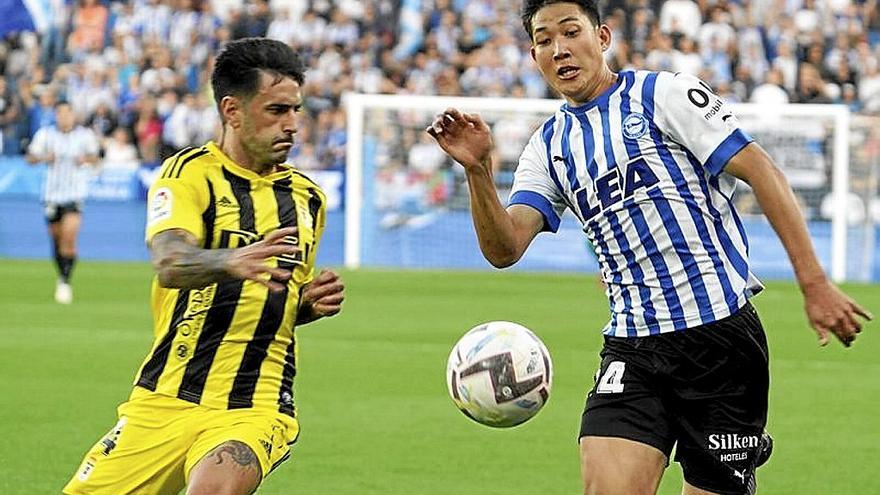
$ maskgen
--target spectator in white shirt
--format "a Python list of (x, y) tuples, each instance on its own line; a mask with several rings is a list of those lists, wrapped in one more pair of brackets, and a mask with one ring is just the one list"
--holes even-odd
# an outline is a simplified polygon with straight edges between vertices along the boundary
[(698, 52), (696, 44), (691, 38), (683, 37), (679, 43), (679, 50), (673, 53), (673, 72), (680, 72), (695, 75), (699, 74), (703, 67), (702, 59)]
[(876, 64), (868, 66), (866, 72), (859, 78), (858, 92), (859, 98), (864, 104), (864, 110), (873, 113), (880, 113), (880, 72)]
[(761, 105), (779, 105), (789, 103), (789, 95), (782, 86), (783, 77), (780, 69), (772, 69), (767, 72), (766, 77), (763, 83), (754, 88), (749, 102)]
[(102, 162), (102, 168), (105, 170), (126, 170), (133, 171), (137, 169), (139, 165), (137, 157), (137, 150), (131, 141), (127, 130), (122, 127), (117, 127), (103, 143), (104, 156)]
[(672, 38), (667, 34), (663, 34), (658, 37), (657, 46), (648, 53), (646, 60), (647, 68), (654, 71), (673, 71), (674, 63), (679, 54), (679, 52), (673, 48)]
[(702, 17), (698, 4), (691, 0), (666, 0), (661, 7), (659, 23), (661, 31), (667, 34), (672, 34), (678, 32), (694, 39), (697, 39), (702, 21)]
[(773, 60), (772, 67), (779, 70), (782, 75), (783, 81), (783, 87), (789, 92), (793, 92), (796, 88), (798, 69), (798, 61), (794, 53), (793, 47), (791, 43), (787, 41), (782, 41), (777, 46), (777, 56)]
[(294, 35), (298, 28), (297, 23), (289, 17), (290, 15), (287, 10), (276, 11), (274, 18), (269, 25), (266, 37), (286, 43), (290, 43), (294, 39)]
[(701, 47), (708, 48), (712, 45), (712, 39), (726, 49), (730, 49), (736, 37), (736, 32), (730, 24), (728, 17), (723, 8), (715, 6), (711, 13), (711, 20), (700, 27), (699, 42)]

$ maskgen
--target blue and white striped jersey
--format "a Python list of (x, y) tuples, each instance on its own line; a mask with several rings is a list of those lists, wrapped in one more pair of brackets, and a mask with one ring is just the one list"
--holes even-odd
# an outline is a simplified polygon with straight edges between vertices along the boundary
[(556, 231), (565, 208), (569, 209), (579, 218), (598, 258), (610, 302), (611, 318), (603, 332), (607, 335), (635, 337), (682, 330), (715, 321), (736, 312), (761, 286), (749, 269), (747, 236), (731, 201), (736, 179), (722, 171), (728, 160), (753, 139), (738, 128), (737, 120), (708, 86), (693, 76), (665, 72), (621, 71), (616, 83), (599, 97), (577, 108), (566, 104), (533, 135), (520, 158), (509, 203), (529, 205), (542, 213), (545, 221), (544, 230)]
[(43, 201), (49, 203), (64, 203), (82, 201), (87, 197), (89, 175), (93, 172), (93, 167), (80, 165), (80, 161), (87, 155), (96, 155), (100, 152), (98, 139), (92, 130), (81, 126), (77, 126), (69, 132), (63, 133), (53, 126), (40, 128), (35, 134), (28, 148), (30, 153), (41, 156), (54, 155), (54, 161), (48, 164), (48, 170), (44, 187)]

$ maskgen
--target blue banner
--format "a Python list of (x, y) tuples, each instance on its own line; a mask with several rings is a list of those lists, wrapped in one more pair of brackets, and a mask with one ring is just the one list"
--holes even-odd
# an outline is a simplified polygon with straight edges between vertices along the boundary
[[(84, 206), (83, 223), (78, 242), (80, 256), (85, 259), (106, 260), (149, 260), (144, 240), (146, 210), (145, 203), (146, 191), (156, 178), (159, 167), (141, 167), (137, 169), (104, 169), (90, 178), (89, 197)], [(29, 258), (49, 257), (50, 249), (41, 200), (46, 171), (46, 165), (28, 165), (22, 157), (0, 157), (0, 257)], [(323, 266), (337, 266), (343, 263), (344, 216), (343, 211), (344, 174), (340, 171), (308, 171), (307, 175), (325, 191), (328, 204), (327, 224), (317, 261)]]
[(11, 32), (30, 31), (35, 31), (37, 27), (34, 13), (38, 19), (40, 14), (31, 10), (38, 7), (33, 7), (33, 2), (27, 2), (32, 8), (29, 7), (23, 0), (0, 0), (0, 38)]
[[(363, 216), (362, 241), (362, 261), (365, 266), (425, 269), (492, 269), (480, 253), (469, 212), (465, 210), (442, 211), (401, 216), (393, 220), (368, 207)], [(148, 254), (143, 242), (145, 218), (145, 191), (154, 180), (157, 169), (143, 167), (136, 170), (106, 170), (94, 176), (90, 184), (90, 198), (85, 204), (82, 229), (79, 239), (81, 257), (88, 259), (115, 260), (148, 260)], [(28, 166), (22, 158), (0, 159), (0, 257), (39, 258), (48, 256), (50, 252), (40, 198), (46, 166)], [(557, 235), (539, 235), (524, 257), (516, 266), (515, 270), (595, 272), (598, 266), (579, 224), (571, 216), (564, 216)], [(307, 171), (308, 176), (322, 187), (328, 197), (328, 215), (325, 233), (318, 256), (318, 263), (323, 266), (337, 266), (343, 264), (344, 242), (344, 174), (339, 171)], [(763, 217), (747, 216), (743, 221), (750, 243), (750, 266), (759, 277), (765, 279), (792, 279), (793, 273), (787, 255), (774, 231)], [(869, 238), (862, 228), (850, 228), (848, 239), (847, 276), (853, 280), (880, 282), (880, 224)], [(826, 221), (813, 221), (808, 224), (812, 241), (822, 265), (827, 269), (831, 258), (831, 224)], [(364, 189), (364, 198), (373, 198), (376, 191), (368, 181)]]
[[(131, 201), (145, 198), (145, 191), (154, 178), (155, 170), (145, 167), (138, 169), (111, 169), (99, 170), (89, 179), (89, 194), (88, 199), (102, 201)], [(46, 165), (40, 164), (29, 165), (22, 157), (8, 157), (0, 159), (0, 197), (41, 198), (46, 174)]]
[[(104, 201), (143, 201), (150, 186), (156, 179), (159, 168), (142, 166), (136, 169), (116, 169), (112, 168), (98, 169), (89, 182), (89, 200)], [(29, 165), (22, 157), (0, 157), (0, 197), (30, 198), (41, 199), (46, 173), (46, 166), (41, 164)], [(344, 172), (333, 170), (311, 170), (305, 172), (308, 177), (320, 186), (327, 196), (327, 212), (342, 211), (344, 195)]]

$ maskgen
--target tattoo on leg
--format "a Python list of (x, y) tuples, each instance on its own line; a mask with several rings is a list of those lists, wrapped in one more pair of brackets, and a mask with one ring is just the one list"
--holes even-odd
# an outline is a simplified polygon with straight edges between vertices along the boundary
[(212, 451), (211, 456), (216, 457), (216, 464), (220, 464), (224, 462), (224, 458), (222, 454), (228, 454), (229, 457), (240, 466), (247, 468), (253, 468), (259, 472), (261, 469), (255, 454), (251, 448), (242, 442), (233, 440), (223, 444)]

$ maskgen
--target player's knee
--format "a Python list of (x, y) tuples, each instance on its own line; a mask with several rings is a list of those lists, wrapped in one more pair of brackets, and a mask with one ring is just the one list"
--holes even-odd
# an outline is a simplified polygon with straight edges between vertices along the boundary
[(590, 473), (584, 473), (583, 480), (583, 495), (601, 495), (608, 492), (607, 489), (607, 483), (601, 479), (601, 476), (595, 476)]
[(76, 256), (76, 241), (75, 237), (71, 236), (62, 236), (58, 241), (58, 247), (59, 253), (65, 256)]

